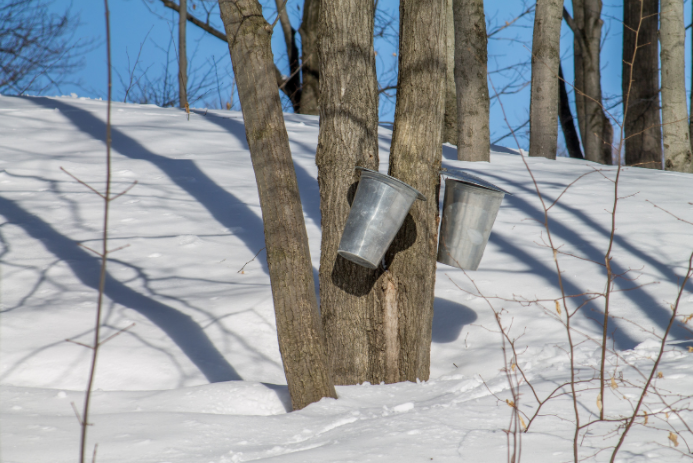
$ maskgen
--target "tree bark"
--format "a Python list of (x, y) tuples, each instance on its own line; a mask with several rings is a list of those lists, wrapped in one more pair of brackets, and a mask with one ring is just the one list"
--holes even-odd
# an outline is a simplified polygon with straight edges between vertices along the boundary
[(282, 108), (273, 73), (274, 66), (271, 48), (271, 28), (263, 18), (261, 6), (256, 0), (219, 0), (220, 12), (225, 27), (244, 120), (247, 140), (257, 181), (263, 220), (268, 263), (277, 327), (279, 345), (293, 408), (299, 409), (324, 397), (336, 397), (326, 357), (324, 336), (316, 299), (308, 241), (298, 187), (282, 113)]
[(179, 11), (179, 38), (178, 57), (179, 71), (178, 75), (179, 85), (179, 103), (181, 108), (188, 108), (187, 93), (187, 57), (186, 36), (187, 14), (187, 0), (180, 0)]
[[(399, 356), (399, 381), (428, 380), (430, 372), (430, 354), (436, 263), (438, 220), (439, 173), (442, 154), (441, 142), (445, 103), (446, 71), (446, 0), (400, 0), (400, 46), (397, 94), (389, 173), (420, 191), (428, 200), (415, 202), (408, 217), (386, 255), (388, 278), (393, 281), (396, 294), (400, 351)], [(481, 76), (486, 86), (485, 73)], [(486, 39), (485, 30), (481, 38)]]
[(455, 82), (455, 32), (453, 10), (453, 0), (446, 0), (446, 69), (445, 110), (443, 132), (443, 142), (457, 145), (457, 100)]
[(545, 157), (555, 160), (557, 147), (557, 137), (558, 103), (559, 91), (557, 78), (560, 59), (560, 32), (562, 13), (562, 2), (558, 0), (538, 0), (536, 6), (533, 35), (531, 69), (530, 131), (530, 145), (529, 156)]
[(319, 114), (319, 73), (318, 50), (318, 34), (320, 11), (320, 0), (304, 0), (302, 24), (298, 30), (301, 36), (302, 50), (302, 82), (301, 105), (300, 112), (303, 114), (310, 114), (315, 115)]
[(686, 99), (685, 76), (685, 34), (683, 4), (683, 0), (662, 0), (660, 17), (661, 67), (662, 83), (661, 87), (662, 103), (663, 140), (665, 164), (666, 170), (693, 173), (693, 162), (687, 121), (688, 117)]
[(301, 99), (301, 81), (299, 57), (298, 50), (295, 39), (295, 31), (291, 25), (286, 8), (286, 0), (275, 0), (277, 13), (284, 37), (289, 65), (289, 76), (283, 84), (286, 89), (295, 113), (300, 113)]
[(559, 118), (564, 136), (566, 147), (570, 157), (582, 159), (583, 157), (581, 150), (578, 136), (570, 106), (561, 64), (559, 62)]
[(457, 97), (457, 125), (458, 159), (466, 161), (490, 161), (489, 96), (487, 78), (487, 38), (483, 0), (453, 0), (453, 10), (455, 34), (455, 64), (454, 68)]
[(378, 99), (373, 40), (373, 16), (374, 4), (372, 0), (344, 0), (337, 3), (323, 0), (320, 6), (319, 89), (320, 127), (316, 160), (320, 193), (323, 234), (319, 275), (321, 311), (327, 339), (327, 352), (336, 384), (356, 384), (369, 381), (377, 384), (384, 379), (382, 295), (381, 270), (370, 270), (338, 256), (337, 251), (359, 177), (354, 168), (360, 165), (378, 171)]
[[(657, 40), (659, 0), (624, 0), (624, 9), (622, 89), (624, 107), (625, 161), (627, 165), (636, 165), (642, 167), (661, 169), (662, 150), (661, 145), (662, 140), (659, 93), (659, 66)], [(638, 46), (636, 51), (636, 36)]]

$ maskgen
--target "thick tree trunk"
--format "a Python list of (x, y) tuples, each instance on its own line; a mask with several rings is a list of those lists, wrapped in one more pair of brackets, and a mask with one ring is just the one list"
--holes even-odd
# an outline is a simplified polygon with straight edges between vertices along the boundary
[(562, 67), (559, 62), (559, 118), (564, 136), (566, 147), (570, 157), (583, 159), (578, 136), (570, 106), (565, 81), (563, 76)]
[(263, 18), (261, 6), (256, 0), (219, 0), (220, 11), (225, 27), (245, 125), (247, 140), (257, 181), (263, 220), (268, 264), (277, 325), (279, 345), (293, 407), (299, 409), (324, 397), (336, 397), (326, 357), (324, 335), (318, 309), (303, 213), (279, 96), (273, 72), (274, 66), (271, 48), (271, 28)]
[(320, 10), (320, 0), (304, 0), (302, 24), (298, 30), (301, 36), (302, 50), (302, 82), (301, 103), (300, 112), (303, 114), (310, 114), (315, 115), (319, 114), (319, 73), (318, 50), (318, 34)]
[(445, 110), (443, 132), (443, 142), (457, 145), (457, 102), (455, 82), (455, 34), (453, 10), (453, 0), (446, 0), (446, 69)]
[(278, 15), (285, 41), (289, 66), (289, 74), (288, 78), (283, 84), (292, 103), (294, 112), (299, 113), (301, 104), (301, 77), (299, 71), (300, 67), (298, 50), (295, 39), (295, 31), (291, 25), (286, 7), (286, 0), (275, 0)]
[(574, 21), (571, 21), (564, 9), (564, 16), (574, 35), (574, 60), (577, 113), (585, 159), (604, 164), (612, 164), (612, 157), (613, 129), (603, 109), (602, 100), (600, 59), (601, 39), (601, 30), (603, 23), (601, 19), (602, 4), (601, 0), (573, 0)]
[(489, 98), (487, 76), (487, 38), (483, 0), (453, 0), (453, 10), (455, 33), (455, 64), (454, 68), (457, 97), (457, 125), (458, 159), (468, 161), (490, 161)]
[(426, 196), (427, 201), (415, 201), (410, 214), (386, 255), (388, 277), (394, 284), (399, 337), (399, 381), (427, 380), (430, 372), (430, 350), (435, 281), (438, 216), (439, 174), (442, 152), (441, 142), (445, 103), (446, 67), (446, 0), (400, 0), (400, 50), (396, 108), (390, 159), (389, 174), (411, 185)]
[(688, 117), (686, 99), (685, 76), (685, 34), (683, 4), (683, 0), (662, 0), (660, 17), (661, 69), (662, 82), (661, 86), (662, 104), (663, 139), (665, 165), (666, 170), (682, 172), (693, 172), (693, 162), (687, 121)]
[(188, 108), (187, 93), (187, 57), (186, 36), (187, 14), (187, 0), (180, 0), (179, 11), (179, 38), (178, 57), (179, 71), (178, 75), (179, 87), (179, 103), (181, 108)]
[(531, 69), (530, 131), (530, 145), (529, 156), (535, 156), (555, 159), (557, 146), (557, 128), (559, 96), (558, 79), (560, 56), (560, 32), (562, 13), (562, 2), (558, 0), (538, 0), (536, 6), (533, 35)]
[(337, 254), (338, 247), (359, 177), (354, 168), (360, 165), (377, 171), (379, 165), (377, 140), (378, 120), (377, 103), (378, 99), (373, 40), (373, 14), (374, 4), (372, 0), (345, 0), (337, 3), (323, 0), (320, 6), (320, 47), (319, 51), (320, 81), (320, 127), (316, 160), (321, 203), (323, 237), (319, 272), (321, 309), (327, 340), (327, 349), (335, 384), (356, 384), (366, 381), (378, 383), (384, 379), (383, 338), (383, 317), (380, 301), (382, 292), (381, 271), (368, 269), (346, 260)]
[[(659, 92), (659, 66), (657, 40), (659, 0), (624, 0), (624, 7), (622, 88), (624, 111), (625, 164), (643, 167), (661, 169), (662, 145)], [(636, 51), (636, 35), (638, 47)]]

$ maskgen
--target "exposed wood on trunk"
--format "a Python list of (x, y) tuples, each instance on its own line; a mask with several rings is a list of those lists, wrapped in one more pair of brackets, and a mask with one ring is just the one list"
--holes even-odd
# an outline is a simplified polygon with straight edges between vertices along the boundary
[(179, 88), (179, 103), (181, 108), (188, 109), (187, 92), (187, 57), (186, 36), (187, 14), (187, 0), (180, 0), (179, 11), (179, 39), (178, 56), (179, 70), (178, 74)]
[(443, 142), (457, 145), (457, 100), (455, 82), (455, 34), (453, 10), (453, 0), (446, 0), (446, 84), (445, 109), (443, 133)]
[(575, 126), (573, 117), (569, 102), (568, 95), (561, 65), (559, 63), (559, 118), (564, 136), (566, 147), (570, 157), (583, 159), (583, 157), (580, 146), (578, 134)]
[[(660, 112), (659, 88), (658, 31), (658, 20), (659, 0), (624, 0), (622, 91), (624, 104), (624, 114), (625, 164), (643, 167), (661, 169), (662, 150), (661, 146), (662, 138)], [(636, 30), (638, 47), (636, 52)]]
[(320, 127), (316, 160), (320, 193), (323, 234), (319, 275), (321, 311), (326, 333), (328, 354), (336, 385), (356, 384), (368, 381), (379, 383), (384, 380), (382, 326), (380, 270), (371, 270), (346, 260), (337, 254), (338, 247), (359, 177), (354, 168), (360, 166), (378, 170), (377, 128), (378, 120), (377, 103), (378, 99), (373, 40), (373, 13), (374, 5), (372, 0), (346, 0), (335, 3), (323, 0), (320, 6), (319, 92)]
[(225, 27), (245, 125), (246, 136), (257, 181), (263, 220), (268, 263), (277, 327), (279, 345), (293, 408), (299, 409), (324, 397), (336, 397), (326, 357), (324, 336), (316, 298), (306, 228), (279, 95), (273, 76), (274, 63), (271, 48), (271, 28), (263, 18), (260, 4), (255, 0), (219, 0), (220, 10)]
[(318, 34), (320, 7), (320, 0), (305, 0), (303, 8), (303, 17), (299, 32), (301, 36), (302, 52), (302, 77), (301, 106), (300, 110), (302, 114), (310, 114), (315, 115), (319, 114), (319, 73), (318, 50)]
[(386, 272), (382, 282), (383, 296), (383, 327), (385, 383), (393, 383), (399, 381), (399, 356), (400, 352), (399, 331), (398, 290), (396, 281), (390, 272)]
[[(420, 191), (429, 200), (416, 202), (386, 255), (389, 271), (396, 282), (400, 346), (400, 381), (428, 380), (430, 372), (430, 352), (435, 280), (439, 183), (442, 149), (441, 143), (444, 112), (446, 53), (446, 0), (400, 0), (400, 48), (397, 98), (390, 158), (389, 173)], [(485, 31), (481, 30), (481, 37), (485, 41)], [(486, 83), (484, 72), (484, 88)]]
[(455, 64), (454, 68), (457, 97), (457, 125), (458, 159), (468, 161), (490, 161), (489, 98), (487, 76), (487, 39), (483, 0), (453, 0), (453, 10), (455, 33)]
[(560, 59), (560, 30), (562, 14), (562, 2), (558, 0), (538, 0), (536, 7), (533, 34), (531, 68), (530, 132), (530, 143), (529, 156), (535, 156), (555, 159), (557, 146), (557, 119), (559, 91), (557, 78)]
[(662, 104), (663, 139), (665, 166), (666, 170), (682, 172), (693, 172), (693, 163), (688, 126), (688, 116), (686, 100), (685, 75), (685, 34), (683, 4), (683, 0), (662, 0), (661, 6), (660, 23), (661, 86)]

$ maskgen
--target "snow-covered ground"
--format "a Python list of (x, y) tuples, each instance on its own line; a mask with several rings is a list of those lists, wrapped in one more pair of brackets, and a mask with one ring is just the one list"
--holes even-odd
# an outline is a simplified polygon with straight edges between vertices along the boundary
[[(273, 309), (264, 251), (252, 258), (264, 245), (258, 197), (240, 113), (217, 111), (187, 115), (180, 110), (115, 103), (113, 108), (114, 192), (138, 185), (111, 205), (111, 247), (121, 247), (109, 264), (104, 337), (134, 323), (133, 327), (104, 344), (98, 361), (88, 450), (98, 443), (97, 462), (222, 463), (257, 460), (289, 462), (448, 461), (506, 462), (508, 428), (512, 410), (500, 335), (488, 300), (500, 314), (511, 339), (516, 339), (517, 363), (541, 400), (570, 378), (567, 337), (553, 301), (560, 297), (552, 251), (546, 247), (542, 208), (521, 157), (513, 150), (495, 147), (489, 164), (458, 162), (454, 148), (444, 146), (444, 166), (465, 168), (514, 194), (505, 198), (479, 270), (467, 273), (438, 264), (430, 380), (426, 382), (338, 387), (339, 400), (328, 399), (288, 414), (289, 400), (277, 344)], [(91, 351), (65, 339), (89, 344), (93, 332), (99, 259), (82, 245), (99, 248), (103, 201), (60, 169), (102, 190), (104, 183), (106, 102), (71, 98), (0, 98), (0, 459), (3, 463), (76, 462), (80, 428), (71, 404), (81, 407)], [(629, 273), (616, 281), (609, 332), (608, 379), (604, 405), (609, 418), (626, 415), (639, 396), (637, 392), (659, 351), (658, 337), (666, 328), (693, 246), (693, 226), (654, 206), (693, 223), (693, 175), (627, 168), (622, 171), (612, 266), (616, 274)], [(604, 256), (609, 240), (615, 169), (572, 159), (547, 160), (527, 159), (549, 205), (572, 182), (585, 173), (550, 210), (551, 228), (568, 294), (599, 293), (605, 290)], [(681, 419), (693, 425), (693, 413), (667, 410), (662, 399), (680, 411), (690, 406), (693, 389), (693, 335), (683, 316), (693, 313), (692, 284), (685, 290), (656, 381), (662, 400), (651, 392), (646, 398), (647, 424), (638, 418), (616, 461), (679, 461), (693, 443)], [(522, 438), (522, 460), (529, 462), (573, 461), (574, 411), (569, 394), (559, 394), (545, 404)], [(319, 124), (316, 116), (285, 115), (317, 274), (320, 245), (320, 211), (314, 159)], [(604, 299), (596, 298), (573, 318), (577, 379), (592, 380), (598, 372)], [(594, 425), (580, 434), (580, 459), (607, 462), (618, 435), (614, 422)], [(578, 383), (581, 423), (596, 419), (598, 381)], [(526, 425), (538, 407), (533, 392), (523, 383), (518, 405)], [(386, 172), (391, 131), (380, 128), (381, 172)], [(546, 301), (539, 305), (518, 303), (520, 299)], [(471, 277), (487, 299), (477, 296)]]

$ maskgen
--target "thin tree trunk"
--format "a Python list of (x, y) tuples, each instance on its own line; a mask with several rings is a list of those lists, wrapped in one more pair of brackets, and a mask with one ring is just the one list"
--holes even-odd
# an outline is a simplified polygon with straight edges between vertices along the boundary
[(455, 33), (455, 64), (454, 68), (457, 97), (457, 125), (458, 159), (468, 161), (490, 161), (489, 98), (487, 76), (487, 38), (483, 0), (453, 0), (453, 10)]
[(178, 57), (179, 71), (178, 75), (179, 85), (179, 103), (181, 108), (188, 108), (187, 93), (187, 57), (186, 36), (187, 14), (187, 0), (180, 0), (179, 11), (179, 38)]
[(399, 358), (399, 381), (428, 380), (430, 372), (430, 352), (435, 280), (438, 219), (439, 174), (442, 152), (441, 142), (445, 103), (446, 69), (446, 0), (400, 0), (400, 51), (396, 109), (390, 157), (389, 174), (411, 185), (426, 196), (427, 201), (415, 201), (410, 214), (386, 255), (389, 277), (394, 282), (397, 303), (400, 351)]
[(566, 147), (570, 157), (583, 159), (578, 136), (570, 106), (565, 81), (563, 76), (562, 67), (559, 62), (559, 117), (565, 140)]
[(662, 102), (663, 144), (666, 170), (682, 172), (693, 172), (693, 162), (688, 127), (688, 117), (686, 101), (685, 74), (685, 34), (683, 4), (683, 0), (662, 0), (660, 17), (661, 67), (662, 84), (661, 88)]
[(453, 10), (453, 0), (446, 0), (446, 82), (445, 109), (443, 133), (443, 142), (457, 145), (457, 102), (455, 82), (455, 32)]
[(300, 112), (303, 114), (310, 114), (315, 115), (319, 114), (319, 73), (318, 50), (318, 32), (320, 12), (320, 0), (305, 0), (303, 8), (303, 14), (302, 23), (299, 30), (301, 36), (302, 50), (302, 81), (301, 104)]
[[(662, 140), (659, 93), (659, 66), (657, 40), (659, 0), (624, 0), (624, 9), (622, 88), (624, 107), (625, 164), (643, 167), (661, 169), (662, 149)], [(636, 54), (636, 30), (638, 47)]]
[(345, 0), (338, 2), (323, 0), (320, 6), (319, 92), (320, 126), (316, 159), (320, 193), (323, 234), (319, 275), (321, 308), (327, 341), (327, 351), (336, 385), (357, 384), (366, 381), (378, 383), (384, 379), (383, 338), (383, 317), (380, 301), (382, 292), (381, 271), (368, 269), (338, 256), (337, 252), (359, 176), (354, 168), (360, 165), (378, 171), (379, 160), (377, 140), (378, 120), (377, 103), (378, 99), (373, 40), (373, 14), (374, 4), (372, 0)]
[(263, 18), (260, 4), (255, 0), (219, 0), (220, 12), (225, 27), (244, 120), (247, 140), (257, 181), (263, 220), (268, 264), (277, 326), (279, 346), (293, 407), (299, 409), (324, 397), (336, 397), (326, 357), (324, 336), (316, 298), (304, 218), (279, 96), (273, 74), (274, 65), (271, 47), (271, 28)]
[(289, 66), (289, 75), (284, 84), (295, 113), (299, 113), (301, 102), (301, 77), (299, 71), (300, 66), (298, 50), (295, 39), (295, 31), (291, 25), (287, 11), (286, 0), (275, 0), (278, 15), (285, 41)]
[(538, 0), (536, 6), (533, 35), (531, 69), (530, 131), (530, 145), (529, 156), (535, 156), (555, 159), (557, 147), (557, 137), (558, 103), (559, 91), (557, 78), (560, 59), (560, 32), (562, 13), (562, 2), (558, 0)]

